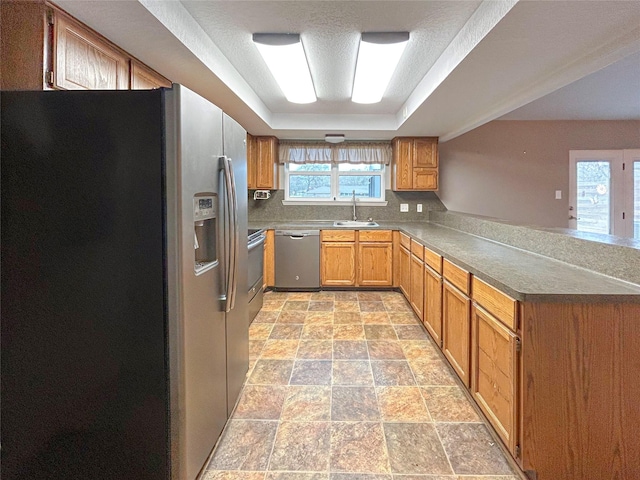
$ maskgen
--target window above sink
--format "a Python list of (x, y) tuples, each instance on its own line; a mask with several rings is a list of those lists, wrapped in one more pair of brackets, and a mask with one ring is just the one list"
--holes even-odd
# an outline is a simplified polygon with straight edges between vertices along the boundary
[(351, 203), (354, 193), (358, 203), (373, 205), (385, 205), (385, 184), (388, 176), (385, 167), (390, 159), (391, 151), (390, 144), (383, 142), (347, 142), (336, 145), (330, 145), (324, 142), (296, 141), (282, 141), (280, 145), (280, 162), (284, 164), (283, 188), (285, 195), (284, 204), (344, 205)]

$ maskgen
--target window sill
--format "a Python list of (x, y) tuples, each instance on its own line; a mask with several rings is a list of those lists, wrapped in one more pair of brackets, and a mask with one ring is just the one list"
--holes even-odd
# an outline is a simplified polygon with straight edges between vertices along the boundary
[[(311, 206), (352, 206), (354, 202), (350, 201), (344, 201), (322, 200), (282, 200), (282, 205), (289, 206), (297, 205), (298, 206), (302, 205)], [(386, 201), (369, 201), (359, 200), (356, 202), (356, 206), (387, 206), (388, 202)]]

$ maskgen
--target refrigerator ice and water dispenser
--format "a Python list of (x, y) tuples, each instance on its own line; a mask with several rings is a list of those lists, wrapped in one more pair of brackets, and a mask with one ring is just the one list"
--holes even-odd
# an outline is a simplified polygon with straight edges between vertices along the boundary
[(200, 274), (208, 270), (218, 264), (218, 258), (216, 242), (217, 236), (217, 195), (213, 194), (197, 194), (194, 198), (193, 202), (194, 206), (194, 242), (195, 270), (196, 274)]

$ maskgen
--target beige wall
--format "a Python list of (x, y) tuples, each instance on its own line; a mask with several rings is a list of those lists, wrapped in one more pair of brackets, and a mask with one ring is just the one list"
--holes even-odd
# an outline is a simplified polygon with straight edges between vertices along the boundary
[[(461, 136), (440, 145), (440, 188), (438, 195), (448, 210), (494, 217), (526, 224), (553, 227), (566, 227), (568, 216), (569, 164), (569, 150), (640, 148), (640, 121), (493, 121)], [(562, 190), (562, 200), (555, 200), (555, 190)]]

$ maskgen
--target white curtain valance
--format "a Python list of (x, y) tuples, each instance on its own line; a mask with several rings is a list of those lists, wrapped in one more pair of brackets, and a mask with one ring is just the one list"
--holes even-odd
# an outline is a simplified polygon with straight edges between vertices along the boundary
[(325, 142), (311, 142), (279, 141), (279, 163), (344, 163), (367, 164), (379, 164), (390, 165), (392, 152), (391, 144), (387, 142), (346, 142), (339, 144), (329, 144)]

